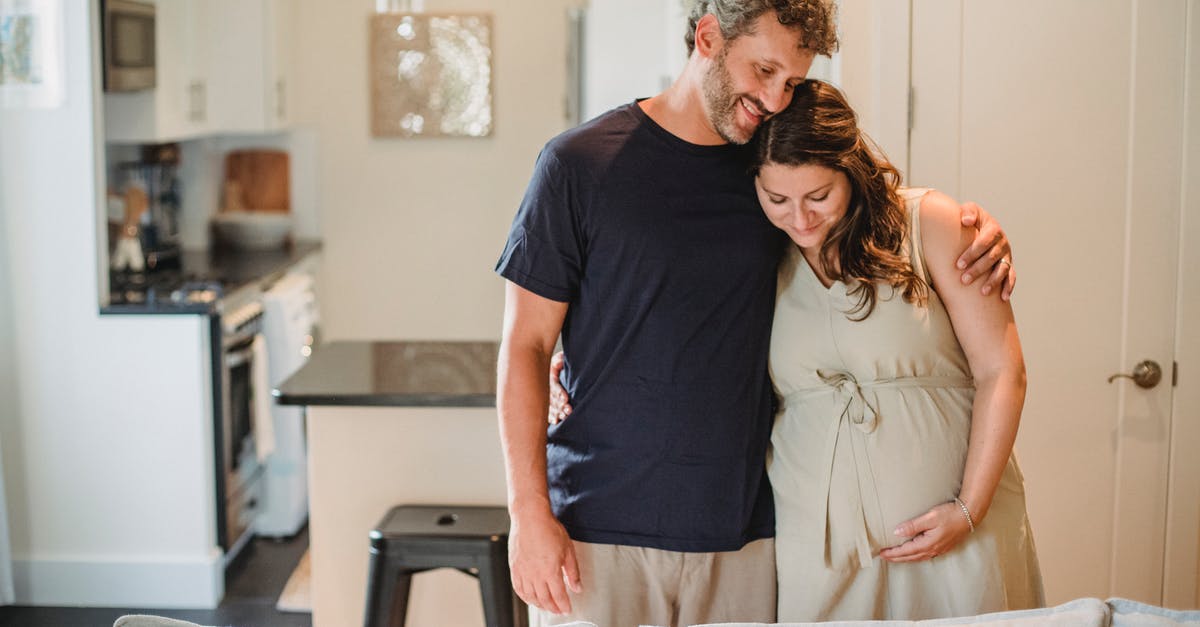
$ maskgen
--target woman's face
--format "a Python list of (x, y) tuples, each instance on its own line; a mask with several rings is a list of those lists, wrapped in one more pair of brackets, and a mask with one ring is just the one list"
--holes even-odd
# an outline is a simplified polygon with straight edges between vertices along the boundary
[(829, 231), (847, 212), (851, 196), (851, 186), (848, 178), (843, 172), (822, 165), (809, 165), (793, 166), (770, 163), (762, 166), (756, 179), (756, 188), (760, 203), (768, 219), (776, 226), (786, 232), (793, 241), (803, 249), (818, 247), (823, 243)]

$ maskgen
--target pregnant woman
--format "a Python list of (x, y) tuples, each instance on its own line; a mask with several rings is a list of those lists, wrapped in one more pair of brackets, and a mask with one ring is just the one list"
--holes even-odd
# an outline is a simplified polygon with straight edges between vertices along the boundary
[(858, 130), (855, 114), (838, 90), (818, 80), (798, 85), (790, 107), (765, 123), (759, 134), (755, 172), (758, 195), (767, 217), (795, 243), (781, 267), (770, 359), (773, 379), (782, 402), (774, 427), (768, 469), (776, 499), (779, 620), (926, 619), (1041, 606), (1044, 602), (1040, 574), (1025, 506), (1023, 480), (1012, 452), (1025, 393), (1025, 367), (1010, 304), (962, 284), (953, 266), (958, 254), (973, 236), (960, 226), (958, 203), (935, 191), (900, 189), (898, 173)]

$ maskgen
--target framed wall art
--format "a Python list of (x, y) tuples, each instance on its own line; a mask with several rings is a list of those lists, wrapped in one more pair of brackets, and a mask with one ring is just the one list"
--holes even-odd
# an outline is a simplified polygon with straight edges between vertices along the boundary
[(62, 104), (64, 96), (62, 57), (61, 0), (0, 0), (0, 108), (55, 108)]
[(381, 13), (370, 16), (370, 59), (371, 123), (372, 135), (379, 137), (485, 137), (491, 134), (494, 125), (492, 99), (492, 18), (490, 14)]

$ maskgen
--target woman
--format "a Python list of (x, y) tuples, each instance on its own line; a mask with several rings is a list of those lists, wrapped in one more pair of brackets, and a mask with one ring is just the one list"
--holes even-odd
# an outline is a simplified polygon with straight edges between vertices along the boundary
[(1024, 365), (1010, 304), (962, 284), (953, 266), (958, 252), (970, 243), (972, 234), (960, 226), (958, 204), (938, 191), (900, 190), (897, 170), (871, 149), (843, 95), (827, 83), (808, 81), (797, 87), (791, 106), (767, 122), (760, 131), (754, 173), (759, 198), (767, 217), (795, 243), (781, 267), (771, 349), (772, 375), (782, 403), (774, 428), (768, 470), (776, 496), (779, 621), (858, 619), (919, 619), (966, 615), (1043, 605), (1040, 575), (1025, 508), (1022, 478), (1012, 452), (1025, 392)]

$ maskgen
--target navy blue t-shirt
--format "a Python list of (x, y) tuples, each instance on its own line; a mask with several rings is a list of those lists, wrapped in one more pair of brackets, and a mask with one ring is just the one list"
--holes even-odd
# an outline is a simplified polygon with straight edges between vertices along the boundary
[(749, 153), (744, 145), (700, 146), (683, 141), (660, 127), (632, 102), (552, 139), (542, 152), (495, 271), (531, 292), (569, 305), (561, 335), (567, 363), (561, 380), (572, 398), (573, 414), (547, 432), (548, 485), (553, 511), (574, 540), (684, 551), (729, 551), (774, 533), (772, 496), (764, 468), (774, 400), (766, 366), (775, 295), (775, 272), (785, 239), (762, 214), (747, 169)]

